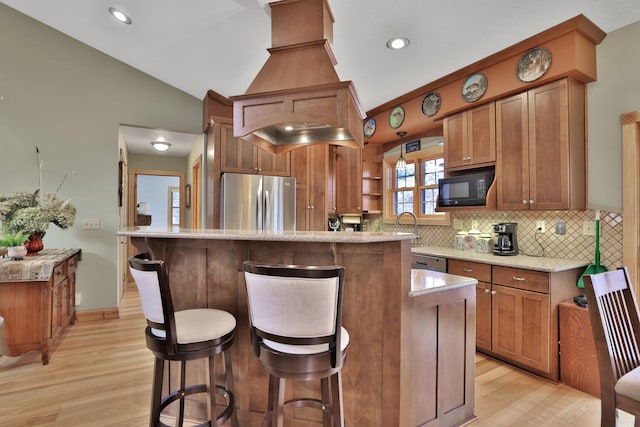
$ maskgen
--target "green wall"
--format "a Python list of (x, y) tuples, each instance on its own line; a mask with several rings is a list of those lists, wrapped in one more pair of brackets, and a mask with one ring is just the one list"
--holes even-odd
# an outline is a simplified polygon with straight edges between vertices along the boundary
[[(127, 124), (201, 134), (202, 102), (197, 99), (38, 22), (0, 3), (0, 194), (16, 191), (34, 191), (39, 183), (35, 155), (35, 145), (39, 146), (42, 160), (46, 162), (43, 172), (43, 191), (54, 192), (65, 173), (77, 172), (68, 177), (59, 193), (62, 198), (71, 198), (78, 211), (75, 225), (70, 230), (60, 230), (51, 225), (44, 240), (46, 247), (81, 247), (83, 255), (78, 273), (77, 288), (83, 294), (79, 310), (116, 307), (118, 303), (117, 288), (117, 230), (119, 220), (117, 198), (118, 128), (120, 124)], [(83, 218), (99, 218), (103, 227), (99, 230), (82, 230), (80, 225)]]
[(597, 46), (597, 81), (588, 85), (588, 199), (589, 207), (621, 212), (623, 188), (622, 177), (622, 137), (620, 117), (623, 113), (640, 110), (640, 85), (637, 81), (640, 77), (640, 55), (638, 55), (638, 41), (640, 41), (640, 21), (608, 34), (601, 44)]

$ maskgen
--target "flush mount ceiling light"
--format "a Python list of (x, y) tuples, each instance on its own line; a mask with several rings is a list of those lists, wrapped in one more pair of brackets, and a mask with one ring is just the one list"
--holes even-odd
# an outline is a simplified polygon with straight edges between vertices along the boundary
[(400, 157), (397, 162), (396, 165), (396, 170), (405, 170), (407, 166), (407, 164), (403, 156), (402, 151), (403, 138), (406, 134), (406, 132), (404, 131), (400, 131), (396, 133), (400, 138), (401, 143), (400, 146)]
[(402, 49), (408, 46), (410, 43), (409, 39), (397, 37), (398, 38), (393, 38), (387, 41), (386, 45), (388, 49), (397, 50)]
[(168, 150), (171, 145), (171, 144), (166, 142), (160, 141), (152, 141), (151, 144), (156, 151), (158, 151), (163, 152)]
[(119, 22), (126, 24), (131, 24), (132, 22), (131, 18), (125, 14), (125, 13), (120, 10), (113, 7), (109, 7), (108, 10), (111, 15)]

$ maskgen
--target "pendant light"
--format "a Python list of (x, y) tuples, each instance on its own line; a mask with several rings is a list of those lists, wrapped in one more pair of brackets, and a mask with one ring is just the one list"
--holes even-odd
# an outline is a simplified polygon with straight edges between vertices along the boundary
[(396, 165), (396, 170), (405, 170), (407, 166), (407, 164), (403, 156), (402, 149), (403, 142), (403, 138), (406, 134), (406, 132), (404, 131), (400, 131), (396, 133), (400, 138), (401, 143), (400, 146), (400, 157), (397, 162)]

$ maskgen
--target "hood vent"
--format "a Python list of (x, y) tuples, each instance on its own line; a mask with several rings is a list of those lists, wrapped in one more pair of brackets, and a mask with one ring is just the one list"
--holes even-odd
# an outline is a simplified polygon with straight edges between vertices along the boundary
[(364, 114), (354, 87), (351, 81), (341, 82), (335, 70), (336, 61), (330, 46), (334, 21), (327, 0), (283, 0), (270, 3), (272, 23), (272, 46), (269, 50), (270, 56), (249, 87), (244, 95), (232, 97), (233, 103), (234, 136), (250, 141), (274, 153), (281, 153), (307, 144), (324, 143), (363, 148), (363, 124)]

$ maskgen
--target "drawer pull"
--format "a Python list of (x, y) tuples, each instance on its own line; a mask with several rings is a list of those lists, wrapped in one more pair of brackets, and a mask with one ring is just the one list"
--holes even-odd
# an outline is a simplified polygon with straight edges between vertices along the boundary
[(489, 292), (490, 294), (490, 290), (488, 289), (484, 289), (484, 292), (488, 294)]
[(497, 291), (493, 290), (495, 291), (491, 291), (491, 295), (496, 295), (497, 293)]
[(467, 272), (472, 272), (475, 270), (467, 268), (463, 268), (464, 271)]
[(58, 270), (55, 274), (58, 276), (62, 275), (62, 272)]
[(518, 281), (524, 281), (527, 279), (523, 277), (512, 276), (513, 280)]

